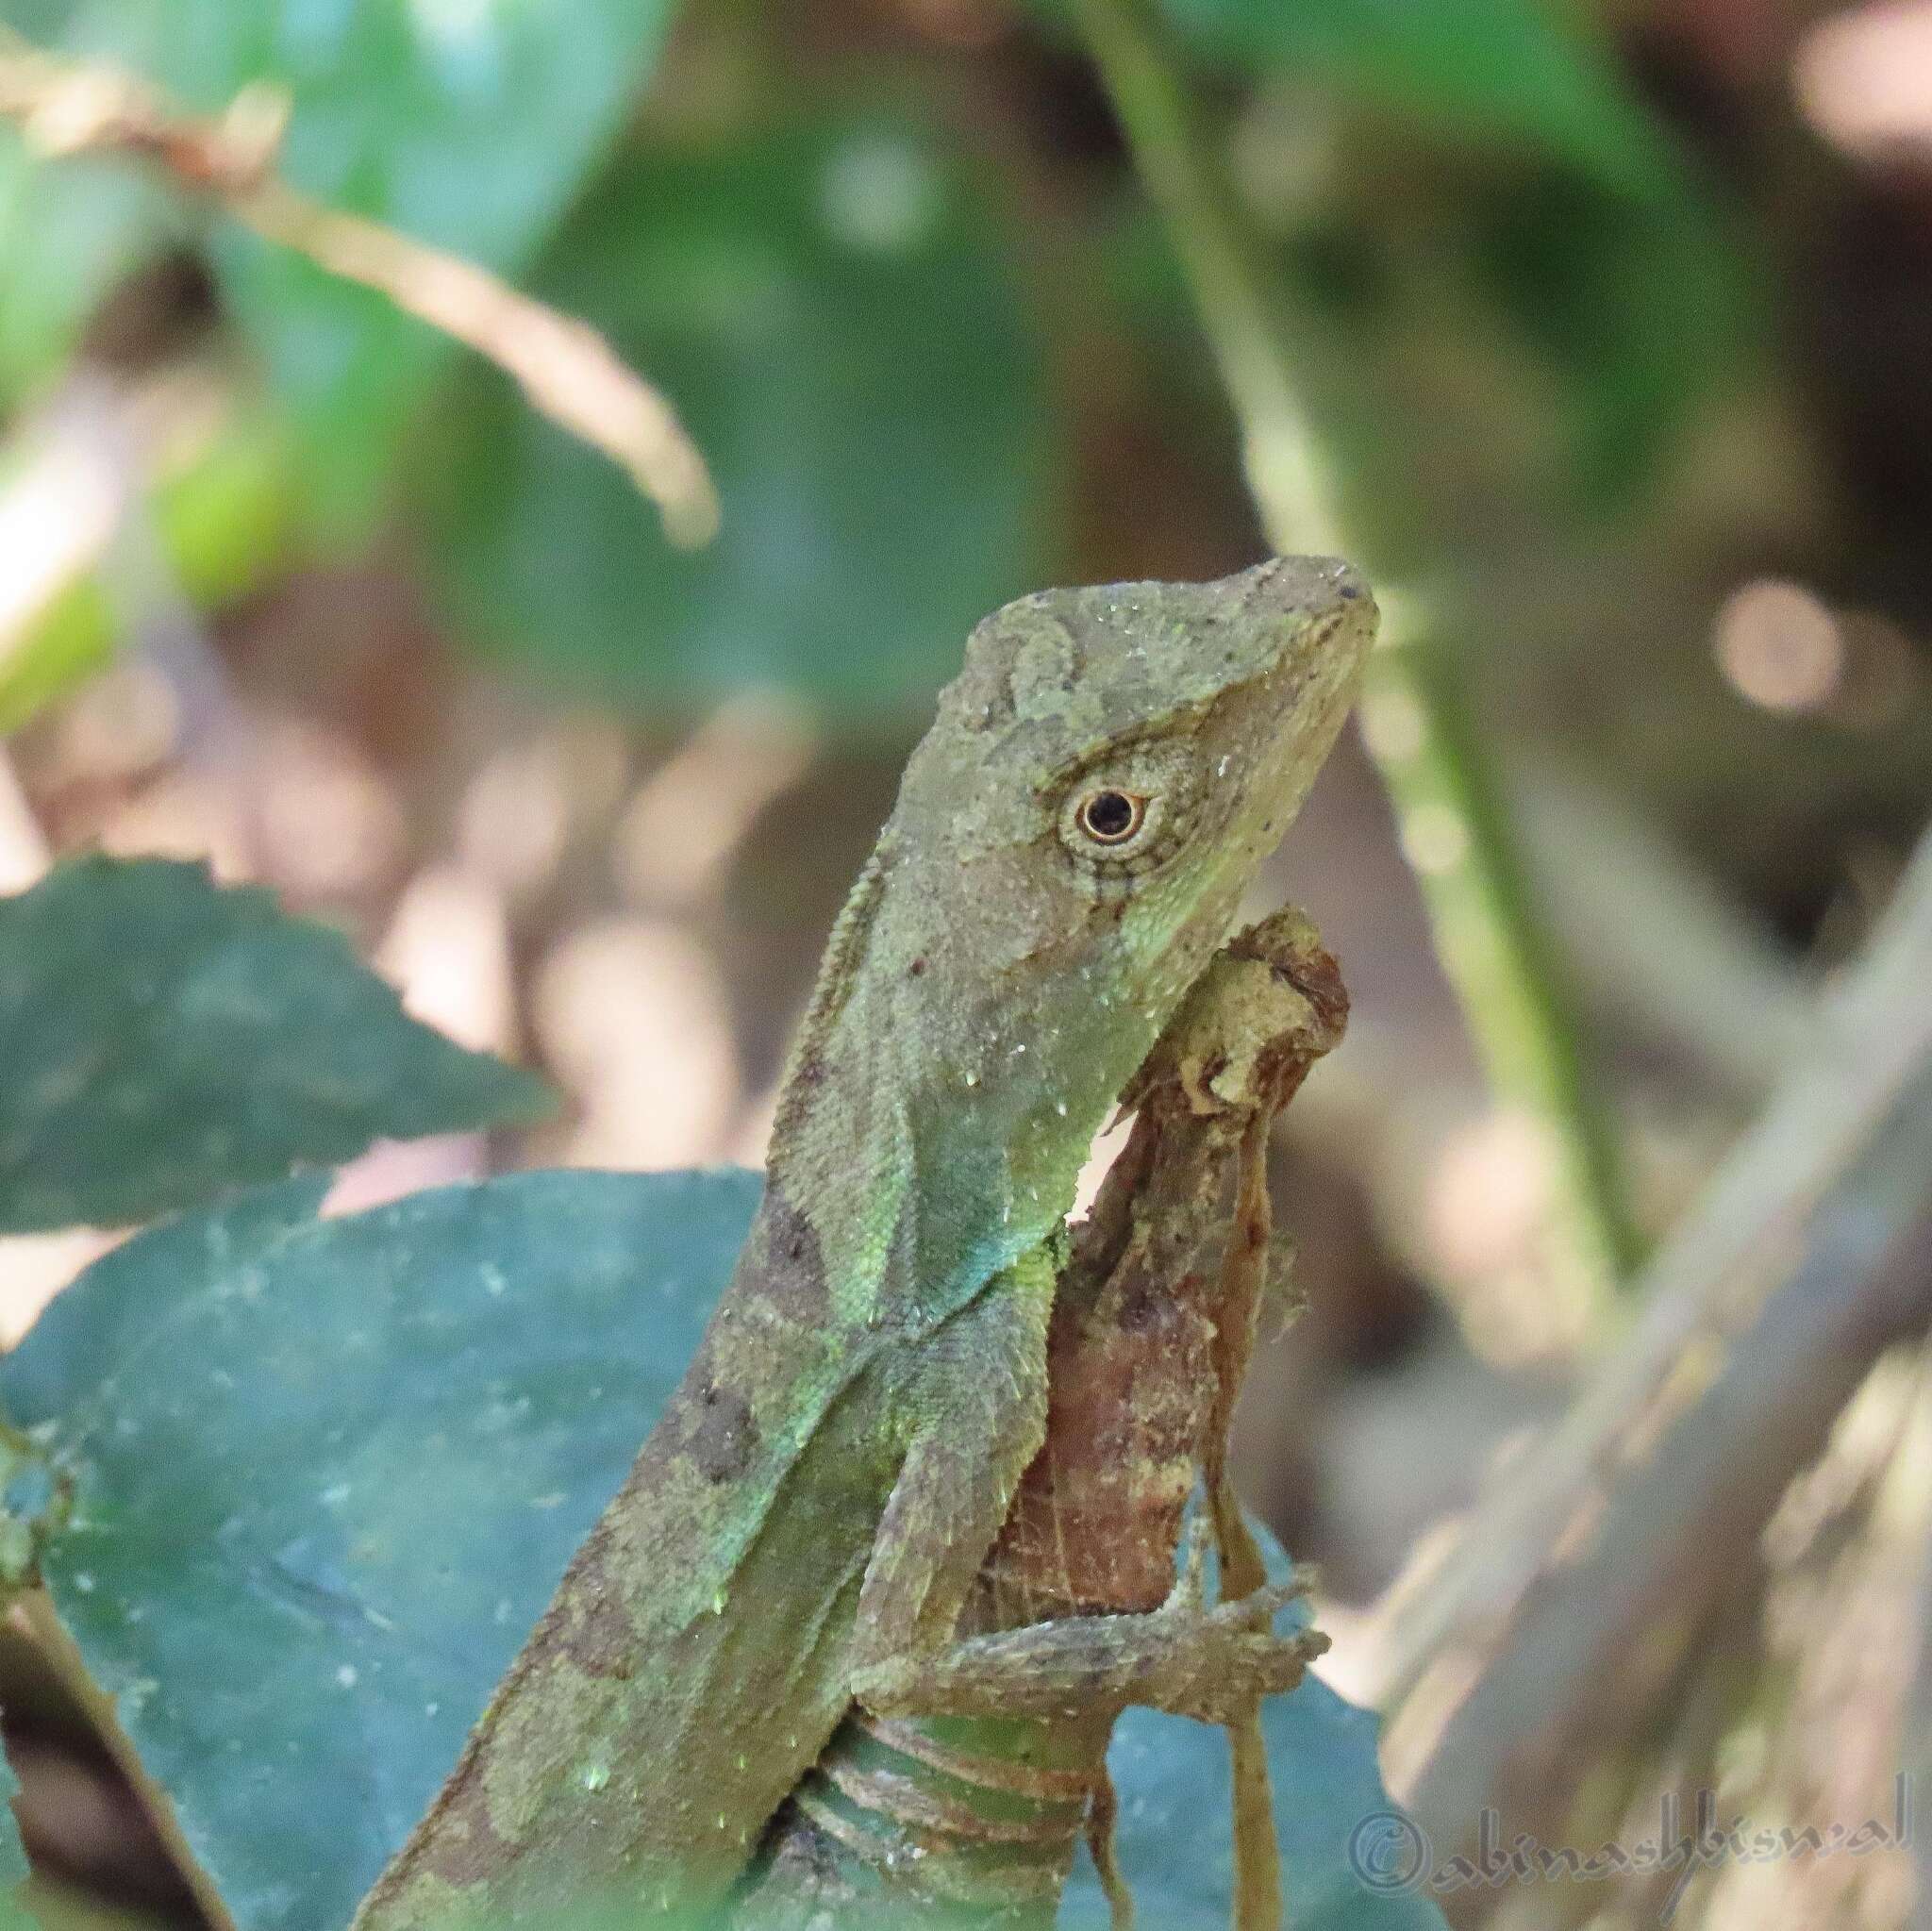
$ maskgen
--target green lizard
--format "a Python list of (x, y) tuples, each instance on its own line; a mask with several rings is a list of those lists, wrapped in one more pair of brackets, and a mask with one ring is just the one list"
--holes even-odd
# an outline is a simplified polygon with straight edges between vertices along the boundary
[[(849, 1706), (917, 1707), (916, 1661), (940, 1658), (1045, 1425), (1047, 1318), (1077, 1172), (1107, 1112), (1230, 926), (1241, 892), (1297, 809), (1346, 715), (1375, 623), (1373, 600), (1344, 564), (1287, 558), (1210, 584), (1121, 584), (1023, 597), (979, 624), (830, 941), (780, 1092), (762, 1206), (696, 1359), (481, 1720), (438, 1801), (360, 1908), (356, 1931), (400, 1931), (463, 1909), (508, 1922), (609, 1888), (642, 1906), (702, 1912), (729, 1892), (776, 1807), (814, 1761)], [(1170, 1671), (1152, 1657), (1133, 1698), (1219, 1719), (1199, 1653)], [(1201, 1651), (1254, 1666), (1251, 1620), (1203, 1613)], [(1078, 1704), (1091, 1658), (1072, 1628), (1066, 1698)], [(1301, 1653), (1284, 1638), (1278, 1678), (1293, 1681)], [(1172, 1621), (1159, 1621), (1158, 1651), (1174, 1659)]]

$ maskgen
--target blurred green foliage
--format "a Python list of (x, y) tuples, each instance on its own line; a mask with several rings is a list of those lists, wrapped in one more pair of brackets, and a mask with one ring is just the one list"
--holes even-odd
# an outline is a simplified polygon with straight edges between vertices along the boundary
[(473, 364), (430, 424), (420, 452), (441, 546), (467, 633), (525, 655), (584, 689), (689, 707), (752, 683), (788, 684), (837, 717), (915, 713), (956, 663), (962, 635), (986, 610), (1028, 586), (1041, 559), (1047, 437), (1038, 348), (1021, 307), (994, 194), (930, 129), (850, 109), (725, 144), (633, 149), (595, 186), (538, 269), (537, 292), (592, 321), (674, 396), (718, 477), (725, 522), (718, 541), (696, 555), (671, 550), (648, 508), (612, 466), (533, 414), (501, 376)]
[(1541, 0), (1323, 0), (1323, 4), (1290, 6), (1275, 0), (1166, 0), (1165, 12), (1184, 42), (1200, 55), (1255, 74), (1280, 73), (1477, 139), (1489, 149), (1515, 146), (1562, 163), (1610, 191), (1647, 194), (1669, 189), (1676, 175), (1669, 141), (1635, 101), (1601, 44), (1591, 37), (1579, 13)]
[[(185, 208), (160, 183), (110, 161), (78, 159), (55, 168), (32, 160), (10, 131), (0, 131), (0, 258), (7, 266), (0, 277), (0, 405), (11, 407), (28, 398), (75, 351), (97, 308), (123, 281), (192, 227)], [(11, 4), (0, 8), (0, 18), (11, 19)]]
[[(325, 8), (207, 0), (8, 0), (5, 19), (44, 47), (132, 68), (197, 110), (221, 110), (244, 86), (263, 82), (286, 93), (291, 110), (279, 165), (289, 182), (329, 205), (371, 217), (512, 275), (525, 268), (611, 139), (655, 58), (668, 18), (668, 0), (575, 0), (566, 8), (501, 0), (438, 6), (386, 1)], [(360, 529), (381, 501), (388, 464), (413, 409), (454, 354), (447, 340), (373, 293), (224, 224), (209, 238), (222, 295), (298, 431), (308, 506), (323, 524)], [(40, 170), (19, 186), (8, 238), (42, 252), (90, 219), (97, 230), (67, 244), (92, 279), (166, 247), (180, 230), (149, 191), (107, 193), (81, 207), (58, 170)], [(45, 305), (8, 331), (43, 353), (86, 319), (85, 291), (55, 276), (42, 290), (16, 290), (16, 300)]]
[[(275, 418), (251, 410), (224, 423), (181, 469), (154, 484), (148, 504), (156, 537), (183, 594), (201, 610), (221, 611), (274, 580), (298, 541), (297, 489), (288, 444)], [(15, 728), (49, 702), (108, 662), (131, 613), (118, 608), (107, 570), (77, 575), (33, 615), (12, 648), (0, 653), (0, 735)]]
[[(1226, 431), (1169, 257), (1124, 203), (1080, 250), (1054, 249), (1017, 205), (1035, 191), (964, 114), (882, 73), (870, 83), (766, 57), (762, 83), (625, 127), (664, 40), (664, 0), (235, 7), (226, 0), (0, 0), (0, 15), (49, 47), (125, 63), (206, 110), (258, 79), (288, 91), (285, 174), (301, 189), (497, 268), (594, 324), (671, 397), (717, 469), (726, 522), (719, 543), (694, 558), (672, 551), (620, 475), (531, 411), (502, 377), (388, 305), (120, 167), (31, 163), (0, 134), (0, 240), (24, 269), (0, 287), (0, 396), (28, 396), (64, 366), (98, 300), (134, 266), (190, 244), (206, 256), (227, 323), (258, 374), (232, 441), (276, 462), (178, 526), (179, 485), (159, 499), (160, 531), (188, 591), (209, 608), (393, 522), (415, 535), (429, 591), (466, 639), (572, 693), (685, 712), (747, 682), (780, 682), (813, 699), (827, 723), (863, 732), (917, 713), (978, 613), (1055, 574), (1056, 512), (1075, 458), (1046, 376), (1112, 354), (1138, 357), (1210, 441)], [(1316, 429), (1353, 505), (1367, 562), (1426, 571), (1494, 534), (1499, 504), (1545, 520), (1596, 518), (1655, 483), (1689, 410), (1747, 353), (1751, 302), (1734, 225), (1583, 24), (1538, 0), (1349, 0), (1287, 9), (1261, 0), (1172, 0), (1170, 14), (1203, 64), (1259, 90), (1241, 152), (1276, 251)], [(0, 661), (0, 729), (93, 664), (124, 619), (91, 580), (73, 588)], [(692, 40), (771, 33), (758, 17), (693, 6)]]

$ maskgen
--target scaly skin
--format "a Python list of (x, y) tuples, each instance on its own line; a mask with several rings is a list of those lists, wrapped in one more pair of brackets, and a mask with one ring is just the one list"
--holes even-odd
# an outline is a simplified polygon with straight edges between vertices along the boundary
[(764, 1198), (731, 1282), (686, 1377), (480, 1722), (441, 1796), (358, 1913), (357, 1931), (401, 1931), (460, 1911), (509, 1923), (587, 1892), (696, 1914), (724, 1898), (778, 1805), (816, 1758), (868, 1675), (941, 1655), (1044, 1427), (1051, 1291), (1078, 1170), (1103, 1117), (1227, 931), (1242, 891), (1296, 810), (1345, 717), (1374, 627), (1374, 602), (1347, 567), (1324, 559), (1277, 559), (1220, 582), (1049, 591), (1010, 604), (979, 625), (833, 937), (780, 1096)]

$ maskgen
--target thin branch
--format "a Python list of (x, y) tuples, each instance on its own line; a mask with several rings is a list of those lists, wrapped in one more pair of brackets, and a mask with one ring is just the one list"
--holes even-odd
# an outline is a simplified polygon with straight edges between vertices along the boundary
[[(1560, 1230), (1584, 1290), (1598, 1307), (1640, 1258), (1614, 1134), (1585, 1074), (1564, 979), (1550, 953), (1489, 768), (1444, 680), (1430, 669), (1447, 622), (1441, 607), (1383, 576), (1376, 589), (1385, 612), (1384, 647), (1373, 655), (1364, 704), (1367, 741), (1390, 790), (1430, 912), (1437, 946), (1497, 1091), (1543, 1122), (1558, 1155)], [(1076, 11), (1124, 126), (1141, 173), (1193, 288), (1202, 321), (1242, 425), (1248, 479), (1271, 541), (1281, 550), (1318, 549), (1350, 554), (1378, 574), (1362, 535), (1341, 521), (1322, 436), (1311, 422), (1295, 367), (1296, 341), (1282, 289), (1277, 286), (1148, 0), (1076, 0)]]
[(287, 114), (286, 99), (259, 87), (245, 91), (218, 117), (191, 116), (134, 75), (57, 59), (0, 26), (0, 115), (16, 122), (30, 149), (47, 158), (106, 154), (145, 162), (270, 241), (305, 256), (333, 275), (361, 284), (494, 362), (517, 382), (533, 407), (623, 467), (659, 511), (670, 541), (691, 548), (709, 541), (719, 525), (719, 503), (704, 460), (664, 397), (628, 367), (591, 325), (523, 294), (485, 269), (364, 218), (323, 206), (276, 176), (274, 165)]

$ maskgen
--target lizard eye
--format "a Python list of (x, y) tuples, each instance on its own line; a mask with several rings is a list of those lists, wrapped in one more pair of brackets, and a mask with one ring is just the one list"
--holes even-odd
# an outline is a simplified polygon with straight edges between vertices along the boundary
[(1196, 817), (1201, 786), (1185, 748), (1163, 743), (1141, 743), (1115, 749), (1068, 777), (1050, 807), (1061, 845), (1079, 872), (1111, 893), (1159, 869), (1187, 841)]
[(1131, 841), (1145, 821), (1147, 797), (1114, 788), (1104, 788), (1090, 792), (1080, 800), (1074, 816), (1080, 830), (1096, 844), (1113, 848)]

